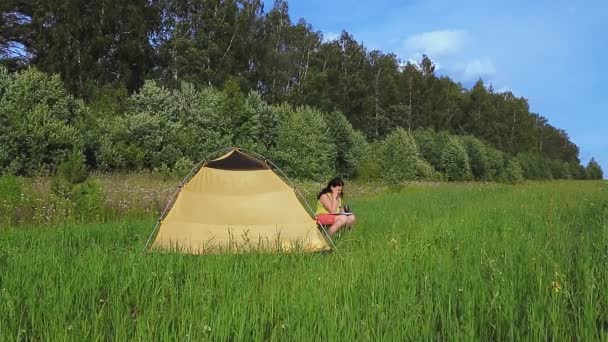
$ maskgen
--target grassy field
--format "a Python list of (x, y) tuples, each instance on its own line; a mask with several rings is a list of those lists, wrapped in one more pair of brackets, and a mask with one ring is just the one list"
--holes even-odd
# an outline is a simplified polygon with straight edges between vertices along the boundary
[(565, 181), (516, 185), (478, 184), (416, 185), (372, 195), (352, 191), (352, 207), (358, 215), (358, 228), (335, 237), (338, 252), (327, 254), (256, 254), (199, 256), (141, 253), (155, 222), (154, 218), (125, 219), (117, 223), (54, 225), (48, 228), (11, 228), (0, 231), (0, 336), (2, 340), (234, 340), (467, 340), (608, 340), (608, 183)]

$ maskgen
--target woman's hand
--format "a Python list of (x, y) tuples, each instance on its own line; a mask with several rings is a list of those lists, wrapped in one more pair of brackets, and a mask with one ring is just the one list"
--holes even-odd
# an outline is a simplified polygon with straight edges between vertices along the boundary
[(337, 199), (339, 197), (340, 193), (340, 189), (337, 187), (332, 187), (332, 197), (333, 199)]

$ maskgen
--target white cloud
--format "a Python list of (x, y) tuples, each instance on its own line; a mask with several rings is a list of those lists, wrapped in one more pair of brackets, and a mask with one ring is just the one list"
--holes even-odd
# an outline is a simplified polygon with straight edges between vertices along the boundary
[(463, 78), (466, 80), (473, 80), (481, 77), (494, 75), (496, 73), (496, 69), (492, 61), (488, 58), (479, 58), (468, 62), (463, 68)]
[(466, 43), (468, 34), (465, 30), (439, 30), (416, 34), (408, 37), (404, 42), (404, 46), (407, 55), (417, 55), (426, 54), (434, 58), (455, 53), (461, 50)]

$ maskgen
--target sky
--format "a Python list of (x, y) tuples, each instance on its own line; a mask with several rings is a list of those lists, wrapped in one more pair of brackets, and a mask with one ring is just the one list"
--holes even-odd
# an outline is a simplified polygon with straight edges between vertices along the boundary
[[(387, 53), (393, 53), (403, 60), (418, 61), (422, 54), (427, 54), (436, 64), (436, 73), (448, 76), (470, 88), (479, 77), (499, 91), (510, 90), (515, 96), (528, 98), (531, 111), (546, 117), (553, 126), (564, 129), (572, 141), (579, 146), (581, 162), (586, 165), (592, 156), (604, 169), (604, 177), (608, 178), (608, 110), (607, 102), (608, 88), (608, 70), (604, 62), (608, 61), (608, 24), (604, 23), (608, 9), (608, 0), (553, 1), (543, 0), (504, 0), (500, 1), (446, 0), (411, 1), (383, 0), (366, 1), (344, 0), (287, 0), (292, 23), (303, 17), (317, 31), (321, 31), (327, 41), (335, 38), (344, 30), (350, 33), (370, 50), (377, 49)], [(265, 0), (266, 12), (272, 8), (272, 0)]]

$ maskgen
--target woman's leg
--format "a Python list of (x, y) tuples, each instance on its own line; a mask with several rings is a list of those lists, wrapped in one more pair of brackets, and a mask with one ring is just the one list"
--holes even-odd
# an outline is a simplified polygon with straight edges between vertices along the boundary
[(354, 213), (353, 215), (346, 216), (346, 225), (350, 228), (355, 224), (356, 220)]
[(338, 215), (340, 216), (336, 216), (334, 223), (333, 223), (328, 232), (330, 236), (331, 236), (337, 232), (338, 231), (346, 224), (347, 220), (346, 216), (344, 215)]

